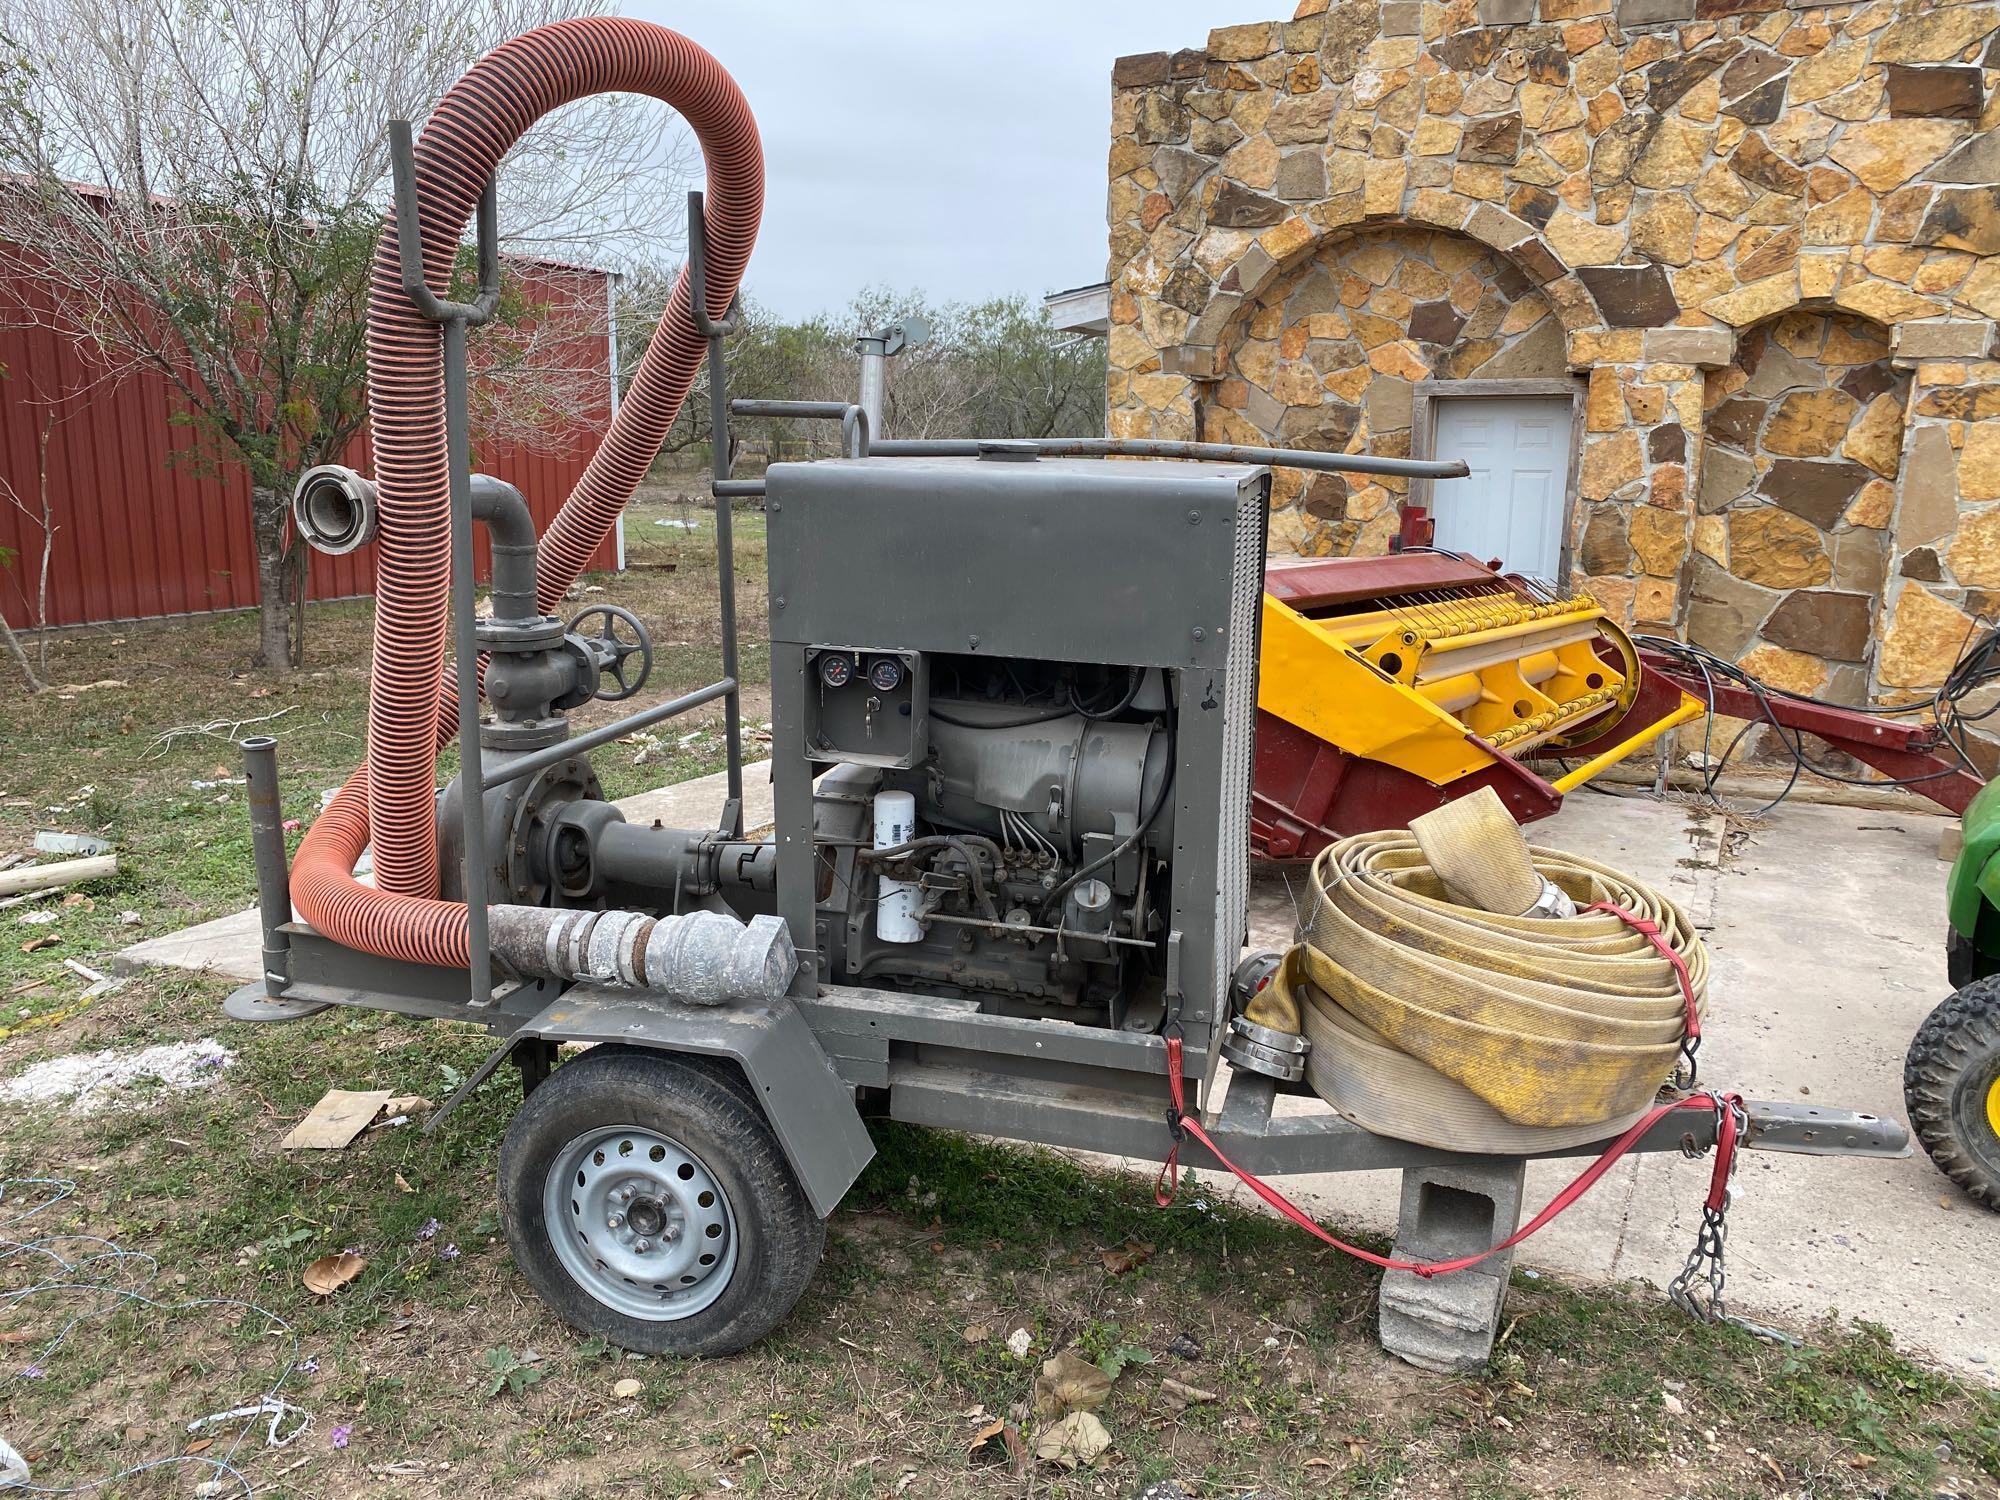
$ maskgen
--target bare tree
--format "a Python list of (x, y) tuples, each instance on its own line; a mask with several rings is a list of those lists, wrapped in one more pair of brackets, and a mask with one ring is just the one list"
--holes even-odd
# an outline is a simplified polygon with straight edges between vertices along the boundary
[[(27, 606), (31, 625), (41, 632), (38, 646), (42, 669), (46, 669), (46, 634), (49, 567), (57, 527), (48, 506), (45, 493), (38, 512), (25, 504), (11, 485), (0, 478), (0, 498), (22, 513), (40, 534), (41, 540), (35, 593), (31, 598), (25, 588), (19, 590)], [(15, 630), (0, 613), (0, 643), (21, 671), (31, 692), (41, 693), (46, 687), (35, 662), (31, 661)], [(0, 566), (11, 568), (25, 560), (15, 549), (0, 547)]]
[[(0, 314), (34, 320), (82, 341), (108, 381), (142, 369), (166, 380), (193, 435), (192, 459), (247, 474), (261, 607), (258, 664), (280, 671), (301, 661), (304, 551), (286, 524), (289, 482), (301, 467), (339, 457), (365, 421), (365, 320), (370, 255), (388, 190), (387, 121), (421, 117), (466, 66), (494, 44), (540, 23), (600, 8), (577, 0), (213, 0), (0, 0), (0, 256), (0, 279), (31, 278), (39, 293)], [(654, 102), (609, 96), (558, 110), (521, 141), (501, 171), (501, 220), (512, 251), (556, 256), (586, 244), (593, 259), (676, 233), (670, 177), (683, 174), (692, 146)], [(561, 319), (516, 299), (499, 333), (475, 341), (495, 378), (487, 418), (521, 441), (552, 425), (538, 418), (593, 400), (601, 371), (561, 351), (587, 307), (566, 308)]]

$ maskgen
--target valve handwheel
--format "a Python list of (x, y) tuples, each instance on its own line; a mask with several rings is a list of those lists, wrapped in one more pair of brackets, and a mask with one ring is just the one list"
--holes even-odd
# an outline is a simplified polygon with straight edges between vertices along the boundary
[[(601, 684), (595, 697), (611, 703), (628, 699), (640, 691), (649, 677), (653, 659), (651, 639), (646, 627), (633, 612), (615, 605), (601, 604), (586, 607), (568, 622), (567, 631), (586, 640), (597, 660), (600, 673), (616, 682), (618, 691), (608, 691)], [(595, 617), (602, 617), (600, 627), (591, 633), (584, 625)], [(636, 668), (628, 665), (635, 656), (639, 659)], [(621, 623), (629, 634), (621, 633)]]

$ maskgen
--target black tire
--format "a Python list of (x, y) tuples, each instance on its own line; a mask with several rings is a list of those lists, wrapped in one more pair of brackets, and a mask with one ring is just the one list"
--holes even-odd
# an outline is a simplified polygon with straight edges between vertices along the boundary
[(1937, 1007), (1917, 1031), (1905, 1060), (1905, 1099), (1915, 1134), (1936, 1165), (1976, 1203), (2000, 1212), (2000, 1133), (1995, 1127), (1996, 1091), (2000, 1091), (2000, 974), (1972, 981)]
[[(705, 1059), (629, 1048), (599, 1047), (559, 1068), (528, 1097), (510, 1126), (499, 1153), (499, 1192), (502, 1221), (516, 1263), (542, 1300), (568, 1325), (630, 1350), (647, 1354), (697, 1356), (733, 1354), (763, 1337), (787, 1318), (818, 1266), (824, 1247), (825, 1223), (815, 1214), (745, 1081), (732, 1067)], [(718, 1185), (734, 1222), (735, 1258), (726, 1285), (709, 1305), (679, 1318), (659, 1319), (632, 1315), (602, 1300), (572, 1274), (554, 1245), (544, 1206), (548, 1176), (572, 1144), (593, 1131), (630, 1127), (668, 1137), (699, 1159)]]

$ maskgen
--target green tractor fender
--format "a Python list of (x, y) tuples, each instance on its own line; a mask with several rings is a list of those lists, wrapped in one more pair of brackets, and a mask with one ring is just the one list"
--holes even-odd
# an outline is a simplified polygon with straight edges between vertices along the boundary
[(1954, 993), (1935, 1008), (1915, 1033), (1905, 1060), (1904, 1091), (1913, 1131), (1934, 1163), (1975, 1201), (2000, 1212), (2000, 780), (1979, 791), (1961, 818), (1962, 844), (1947, 881), (1947, 966)]
[(1947, 878), (1948, 956), (1951, 983), (1957, 988), (1977, 978), (2000, 972), (2000, 783), (1999, 779), (1983, 788), (1974, 798), (1961, 818), (1962, 843)]

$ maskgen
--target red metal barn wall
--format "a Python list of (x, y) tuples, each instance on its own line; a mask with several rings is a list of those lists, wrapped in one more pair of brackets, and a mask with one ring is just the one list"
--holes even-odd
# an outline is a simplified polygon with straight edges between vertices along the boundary
[[(49, 571), (48, 624), (70, 625), (251, 607), (258, 602), (246, 478), (239, 467), (209, 468), (189, 458), (195, 431), (174, 418), (176, 404), (164, 379), (145, 372), (105, 383), (70, 339), (43, 329), (0, 327), (0, 475), (21, 506), (0, 492), (0, 547), (14, 554), (0, 573), (0, 610), (15, 627), (32, 625), (42, 542), (39, 518), (44, 488), (37, 457), (46, 431), (46, 494), (57, 529)], [(609, 278), (602, 272), (549, 264), (514, 262), (507, 271), (544, 320), (575, 319), (580, 335), (543, 344), (541, 357), (561, 360), (563, 369), (600, 371), (588, 388), (601, 394), (531, 444), (474, 441), (474, 466), (518, 485), (545, 527), (581, 473), (610, 419), (610, 352), (602, 331)], [(372, 546), (338, 559), (312, 554), (309, 593), (317, 600), (371, 593), (376, 560)], [(365, 431), (347, 455), (353, 466), (371, 472)], [(39, 294), (33, 287), (3, 287), (0, 300), (25, 303)], [(615, 541), (608, 541), (592, 561), (595, 568), (616, 567)]]

